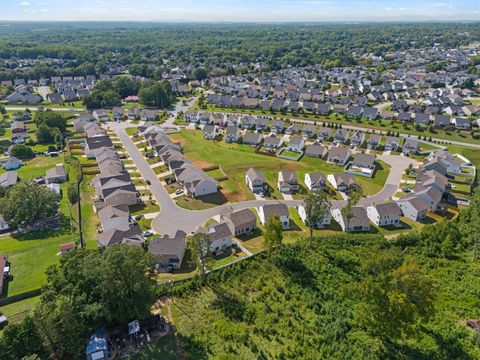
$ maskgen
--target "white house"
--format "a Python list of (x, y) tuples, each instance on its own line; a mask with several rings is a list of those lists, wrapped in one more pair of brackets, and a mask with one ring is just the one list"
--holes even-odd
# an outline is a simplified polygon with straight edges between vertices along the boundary
[(397, 226), (400, 224), (401, 210), (398, 204), (394, 202), (387, 202), (380, 204), (372, 205), (367, 207), (367, 215), (371, 222), (378, 226), (386, 226), (390, 225)]
[(328, 181), (332, 185), (334, 189), (342, 192), (346, 192), (351, 189), (357, 188), (357, 184), (353, 175), (349, 173), (342, 173), (340, 174), (329, 174), (327, 177)]
[(210, 251), (214, 254), (221, 252), (229, 248), (233, 245), (232, 238), (232, 234), (229, 228), (226, 223), (221, 223), (216, 225), (206, 228), (200, 228), (199, 231), (207, 234), (210, 242)]
[(400, 208), (402, 212), (403, 216), (407, 217), (415, 221), (419, 221), (425, 217), (427, 213), (429, 208), (427, 203), (422, 199), (418, 197), (411, 197), (409, 198), (404, 198), (396, 201)]
[[(328, 212), (323, 219), (319, 220), (315, 225), (316, 228), (323, 228), (326, 226), (330, 225), (332, 217), (331, 213), (329, 212)], [(307, 216), (306, 211), (304, 205), (300, 205), (298, 206), (297, 207), (297, 211), (301, 220), (302, 220), (305, 225), (306, 221)]]
[(304, 177), (304, 180), (305, 184), (309, 190), (320, 189), (325, 190), (327, 186), (327, 179), (324, 174), (317, 172), (319, 173), (306, 173)]
[(280, 203), (276, 204), (272, 204), (266, 205), (256, 208), (258, 214), (262, 225), (265, 225), (268, 218), (270, 215), (278, 216), (282, 225), (283, 229), (287, 229), (290, 227), (289, 220), (289, 211), (287, 205)]
[(366, 210), (362, 207), (352, 207), (352, 216), (349, 220), (342, 214), (341, 209), (333, 208), (331, 211), (332, 216), (337, 222), (341, 227), (344, 232), (349, 232), (370, 231), (370, 225)]
[(290, 141), (288, 145), (288, 149), (292, 151), (299, 152), (303, 151), (303, 150), (305, 146), (305, 141), (303, 138), (297, 137), (293, 137), (295, 138), (290, 138)]
[(215, 125), (205, 125), (203, 129), (203, 134), (205, 139), (212, 140), (214, 140), (217, 135), (217, 130)]

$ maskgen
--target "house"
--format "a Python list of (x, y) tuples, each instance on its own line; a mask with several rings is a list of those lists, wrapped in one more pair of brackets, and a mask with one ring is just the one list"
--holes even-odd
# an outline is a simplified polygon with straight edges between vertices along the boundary
[(205, 125), (203, 129), (203, 137), (206, 139), (210, 140), (214, 140), (217, 135), (217, 130), (215, 125)]
[(97, 246), (102, 247), (108, 248), (110, 246), (117, 244), (123, 244), (131, 246), (135, 246), (142, 247), (146, 240), (142, 237), (140, 228), (136, 225), (132, 227), (124, 226), (126, 227), (120, 227), (109, 230), (102, 233), (97, 236)]
[(221, 216), (221, 220), (228, 226), (231, 232), (235, 236), (239, 236), (253, 232), (256, 228), (256, 217), (254, 213), (249, 209), (244, 209), (239, 211), (231, 212)]
[(290, 135), (294, 135), (299, 133), (300, 132), (300, 128), (299, 125), (295, 124), (292, 124), (286, 129), (285, 134)]
[(118, 204), (120, 205), (109, 206), (105, 206), (98, 210), (98, 216), (100, 224), (99, 232), (106, 232), (113, 229), (117, 228), (121, 228), (132, 227), (135, 223), (130, 215), (129, 206), (126, 204)]
[(76, 247), (76, 246), (75, 242), (68, 242), (70, 243), (65, 243), (60, 245), (60, 255), (63, 256), (74, 250)]
[(365, 135), (364, 132), (360, 131), (356, 131), (352, 136), (350, 139), (350, 144), (353, 146), (360, 146), (364, 143), (365, 139)]
[(402, 215), (411, 219), (415, 221), (419, 221), (425, 217), (428, 211), (429, 207), (425, 201), (419, 197), (414, 196), (412, 197), (404, 198), (396, 201), (402, 211)]
[(317, 139), (321, 141), (328, 140), (329, 140), (331, 136), (331, 132), (329, 128), (325, 127), (320, 127), (318, 130), (317, 135)]
[(278, 175), (278, 181), (277, 186), (280, 192), (284, 194), (290, 194), (299, 190), (299, 185), (297, 176), (295, 172), (293, 171), (281, 171)]
[(63, 164), (56, 164), (56, 166), (55, 167), (48, 170), (47, 169), (46, 175), (46, 179), (47, 183), (63, 183), (67, 181), (67, 173)]
[(417, 113), (414, 118), (414, 124), (421, 125), (428, 125), (430, 121), (430, 114), (422, 113)]
[(438, 114), (434, 116), (434, 126), (437, 127), (446, 127), (450, 125), (450, 116)]
[(437, 211), (437, 210), (442, 198), (443, 192), (434, 187), (429, 187), (427, 188), (420, 188), (415, 189), (415, 196), (418, 197), (427, 203), (429, 210), (433, 212)]
[(228, 126), (225, 131), (225, 142), (230, 143), (236, 142), (239, 140), (240, 136), (240, 129), (236, 126)]
[(2, 165), (5, 171), (6, 170), (7, 171), (16, 170), (23, 166), (23, 162), (17, 158), (12, 156), (10, 156)]
[(15, 185), (18, 181), (18, 175), (16, 172), (12, 171), (7, 171), (7, 172), (0, 174), (0, 187), (6, 188)]
[(221, 223), (205, 228), (199, 228), (198, 232), (207, 234), (210, 244), (210, 251), (215, 255), (224, 251), (229, 248), (233, 245), (232, 237), (232, 233), (226, 223)]
[(378, 117), (378, 109), (376, 108), (369, 107), (365, 107), (363, 113), (363, 117), (367, 119), (374, 120)]
[(433, 170), (445, 176), (446, 175), (448, 171), (448, 167), (446, 163), (441, 159), (437, 158), (433, 158), (432, 160), (429, 160), (424, 163), (422, 167), (425, 170)]
[(348, 130), (340, 129), (338, 129), (335, 134), (334, 139), (334, 144), (339, 143), (344, 143), (349, 139), (349, 135)]
[(369, 219), (367, 215), (367, 211), (362, 207), (352, 207), (352, 218), (347, 218), (341, 211), (341, 209), (335, 208), (331, 210), (332, 216), (337, 222), (341, 227), (344, 232), (353, 232), (370, 231), (370, 224)]
[(270, 129), (272, 133), (277, 134), (283, 133), (283, 132), (285, 128), (285, 122), (281, 120), (273, 120), (271, 124), (271, 125)]
[(213, 179), (209, 176), (202, 170), (198, 171), (194, 171), (188, 170), (182, 178), (183, 180), (179, 183), (183, 183), (184, 189), (185, 194), (196, 198), (207, 195), (216, 193), (218, 190), (218, 182)]
[(387, 136), (386, 139), (384, 149), (386, 151), (395, 151), (398, 149), (399, 145), (399, 138), (390, 136)]
[[(324, 228), (326, 226), (330, 225), (331, 223), (332, 216), (330, 211), (328, 211), (323, 218), (318, 220), (316, 224), (314, 224), (315, 228), (320, 229)], [(303, 222), (305, 225), (307, 222), (307, 217), (306, 210), (303, 204), (298, 206), (297, 207), (297, 211), (300, 218)]]
[(367, 215), (371, 222), (378, 226), (388, 226), (390, 225), (397, 226), (400, 224), (401, 210), (398, 204), (394, 202), (384, 202), (386, 203), (376, 204), (367, 207)]
[(169, 271), (180, 268), (184, 257), (187, 246), (186, 241), (186, 233), (181, 230), (177, 230), (174, 236), (164, 235), (158, 238), (153, 238), (150, 242), (148, 249), (148, 253), (152, 254), (155, 258), (158, 270)]
[(276, 149), (282, 146), (283, 142), (283, 139), (281, 138), (277, 138), (273, 136), (270, 136), (264, 139), (264, 147), (272, 149)]
[(110, 353), (109, 344), (110, 340), (107, 330), (102, 328), (96, 331), (90, 338), (86, 346), (86, 360), (106, 360), (110, 358)]
[(93, 115), (95, 119), (95, 120), (100, 121), (107, 121), (109, 120), (109, 116), (106, 110), (102, 109), (98, 109), (93, 111)]
[(288, 145), (288, 149), (291, 151), (298, 152), (302, 152), (304, 147), (305, 147), (305, 141), (303, 138), (297, 137), (293, 137), (292, 139), (291, 137)]
[(472, 127), (468, 118), (459, 117), (455, 117), (452, 121), (452, 122), (458, 130), (459, 129), (469, 129)]
[(447, 167), (447, 173), (461, 173), (462, 162), (455, 157), (449, 153), (443, 150), (436, 150), (432, 152), (429, 155), (427, 159), (430, 161), (436, 159), (438, 159), (442, 161)]
[(275, 204), (271, 204), (262, 206), (257, 208), (257, 211), (262, 225), (265, 225), (268, 217), (273, 216), (278, 216), (284, 230), (290, 228), (289, 217), (289, 211), (287, 205), (280, 203)]
[(243, 144), (252, 145), (259, 145), (262, 140), (262, 135), (258, 133), (246, 132), (243, 137)]
[(352, 162), (353, 165), (362, 168), (374, 169), (375, 167), (375, 155), (371, 154), (361, 153), (356, 153)]
[(417, 154), (420, 148), (420, 144), (419, 141), (412, 139), (408, 138), (404, 138), (404, 144), (403, 142), (402, 152), (405, 154)]
[(443, 194), (446, 190), (448, 185), (448, 178), (435, 170), (427, 170), (423, 168), (418, 173), (416, 178), (415, 191), (420, 191), (426, 188), (433, 187), (439, 191)]
[(363, 110), (361, 106), (349, 106), (346, 112), (346, 115), (349, 117), (355, 118), (359, 118), (362, 116)]
[(339, 146), (337, 147), (331, 147), (327, 157), (327, 162), (329, 162), (334, 163), (338, 165), (343, 166), (346, 164), (350, 157), (350, 153), (349, 149), (344, 147)]
[(317, 143), (314, 144), (306, 146), (305, 155), (311, 157), (319, 158), (323, 158), (327, 153), (327, 148)]
[(371, 134), (367, 142), (367, 148), (370, 149), (376, 149), (379, 147), (381, 139), (381, 135), (375, 134)]
[(302, 137), (306, 139), (309, 138), (314, 138), (316, 133), (316, 126), (314, 125), (304, 125), (303, 129), (302, 130)]
[(119, 107), (114, 107), (112, 111), (112, 116), (115, 121), (119, 121), (124, 119), (125, 117), (125, 111), (123, 108)]
[(304, 180), (305, 184), (309, 190), (315, 190), (320, 189), (325, 190), (327, 187), (327, 179), (324, 174), (320, 173), (321, 172), (318, 172), (314, 173), (306, 173), (304, 177)]
[(350, 190), (356, 189), (358, 185), (357, 184), (353, 175), (349, 173), (343, 173), (339, 174), (329, 174), (327, 177), (328, 182), (332, 185), (334, 189), (345, 193), (349, 191)]
[(262, 118), (257, 117), (255, 120), (255, 129), (259, 131), (263, 131), (267, 129), (269, 125), (268, 119)]
[(245, 180), (246, 184), (250, 190), (251, 191), (258, 194), (260, 193), (264, 193), (267, 189), (267, 183), (264, 176), (263, 172), (259, 171), (257, 171), (253, 168), (249, 168), (246, 173), (245, 176)]
[(398, 115), (398, 120), (402, 122), (410, 122), (412, 118), (412, 113), (408, 112), (399, 112)]

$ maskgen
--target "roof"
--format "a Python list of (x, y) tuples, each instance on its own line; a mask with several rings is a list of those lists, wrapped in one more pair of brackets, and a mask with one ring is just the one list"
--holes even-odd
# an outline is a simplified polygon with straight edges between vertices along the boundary
[(338, 174), (333, 174), (333, 176), (337, 185), (342, 183), (348, 186), (355, 185), (356, 183), (355, 179), (353, 175), (349, 173), (340, 173)]
[(245, 209), (239, 211), (233, 212), (229, 214), (225, 215), (225, 217), (229, 218), (231, 222), (232, 222), (234, 226), (239, 226), (245, 224), (251, 223), (252, 222), (256, 222), (256, 217), (254, 213), (249, 209)]
[(307, 154), (305, 155), (314, 155), (318, 156), (323, 155), (326, 149), (324, 146), (318, 144), (314, 144), (312, 145), (307, 145), (305, 153)]
[(361, 153), (356, 153), (354, 156), (354, 163), (365, 164), (369, 164), (373, 165), (375, 161), (375, 155), (371, 154)]
[(70, 243), (65, 243), (60, 245), (60, 250), (63, 251), (74, 249), (76, 246), (75, 242), (68, 242)]
[(295, 171), (282, 171), (280, 172), (279, 173), (279, 181), (285, 181), (289, 183), (294, 183), (298, 182), (297, 175)]
[(289, 144), (292, 145), (296, 145), (298, 146), (305, 142), (304, 141), (302, 138), (294, 137), (292, 138), (290, 138)]
[(310, 177), (312, 185), (315, 184), (316, 184), (322, 181), (326, 181), (326, 178), (324, 174), (319, 172), (315, 172), (313, 173), (309, 173), (305, 174), (308, 175)]
[(342, 147), (338, 146), (340, 147), (331, 147), (329, 152), (328, 157), (330, 159), (336, 158), (345, 159), (349, 157), (350, 155), (350, 150), (349, 152), (348, 148)]
[(263, 212), (265, 216), (265, 218), (267, 218), (271, 215), (284, 216), (289, 216), (289, 211), (287, 205), (282, 203), (277, 203), (279, 204), (272, 204), (264, 205), (263, 208)]
[[(370, 224), (365, 208), (361, 207), (352, 207), (352, 217), (350, 218), (348, 222), (349, 228), (354, 227), (363, 226), (361, 227), (369, 226)], [(342, 214), (343, 219), (344, 217), (344, 221), (346, 224), (345, 218), (346, 217)]]
[(418, 211), (428, 210), (428, 204), (418, 196), (414, 196), (412, 197), (406, 198), (398, 200), (397, 199), (397, 203), (405, 202), (409, 202), (411, 205), (413, 207)]
[(261, 180), (263, 183), (266, 182), (263, 172), (255, 170), (254, 168), (249, 168), (246, 173), (247, 176), (252, 182), (256, 180)]
[(186, 234), (183, 230), (178, 230), (173, 237), (166, 235), (162, 237), (152, 239), (149, 245), (148, 252), (157, 255), (174, 255), (182, 258), (186, 248)]
[(107, 351), (108, 349), (108, 340), (109, 338), (106, 329), (102, 328), (96, 330), (96, 332), (92, 335), (91, 336), (86, 346), (86, 354), (87, 356), (103, 350)]
[(401, 210), (398, 204), (394, 202), (387, 202), (379, 204), (373, 205), (377, 210), (378, 213), (382, 215), (400, 216), (401, 214)]
[(51, 178), (62, 177), (66, 176), (66, 171), (63, 164), (56, 164), (56, 166), (46, 171), (46, 177), (47, 179)]
[(137, 226), (131, 227), (133, 228), (124, 227), (113, 229), (100, 234), (97, 236), (97, 240), (100, 245), (106, 247), (116, 244), (123, 244), (140, 245), (145, 241), (141, 235), (141, 229)]
[(215, 225), (208, 228), (209, 229), (201, 228), (200, 227), (199, 232), (203, 232), (207, 234), (209, 238), (209, 241), (212, 242), (232, 235), (232, 234), (229, 228), (226, 223), (222, 223)]
[(8, 171), (8, 172), (1, 174), (0, 175), (0, 187), (5, 187), (12, 186), (16, 184), (18, 180), (18, 175), (16, 172), (12, 171)]

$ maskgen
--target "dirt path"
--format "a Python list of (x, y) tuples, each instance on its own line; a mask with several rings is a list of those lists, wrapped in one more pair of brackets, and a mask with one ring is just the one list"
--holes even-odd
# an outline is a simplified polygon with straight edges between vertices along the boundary
[(184, 351), (179, 337), (178, 336), (175, 326), (175, 323), (173, 315), (171, 308), (171, 301), (169, 298), (166, 303), (170, 325), (174, 335), (175, 339), (178, 357), (179, 360), (186, 360), (185, 352)]

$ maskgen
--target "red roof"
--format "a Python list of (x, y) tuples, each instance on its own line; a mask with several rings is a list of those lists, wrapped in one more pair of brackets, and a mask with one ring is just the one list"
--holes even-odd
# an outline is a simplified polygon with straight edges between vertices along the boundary
[(69, 243), (61, 244), (60, 246), (60, 250), (63, 251), (74, 249), (76, 246), (77, 245), (73, 242), (71, 242)]

